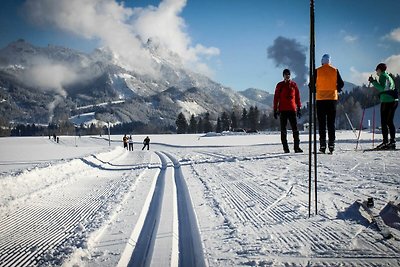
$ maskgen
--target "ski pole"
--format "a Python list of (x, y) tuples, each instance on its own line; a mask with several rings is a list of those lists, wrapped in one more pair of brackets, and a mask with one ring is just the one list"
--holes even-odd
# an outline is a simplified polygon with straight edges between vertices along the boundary
[(372, 144), (372, 148), (374, 148), (374, 141), (375, 127), (375, 104), (373, 107), (373, 131)]
[(358, 146), (360, 138), (362, 128), (364, 116), (365, 114), (365, 109), (364, 107), (361, 120), (360, 124), (359, 131), (357, 139), (357, 142), (355, 150), (359, 149), (358, 148)]
[(357, 138), (357, 135), (356, 130), (351, 122), (351, 121), (347, 113), (345, 111), (345, 115), (353, 132), (354, 133), (356, 138)]

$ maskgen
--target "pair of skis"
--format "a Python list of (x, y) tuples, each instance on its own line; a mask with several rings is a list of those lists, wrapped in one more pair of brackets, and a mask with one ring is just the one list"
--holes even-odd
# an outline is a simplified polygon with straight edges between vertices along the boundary
[(380, 149), (376, 147), (374, 148), (368, 149), (364, 149), (363, 152), (376, 151), (396, 151), (400, 150), (399, 148), (393, 149)]
[(389, 239), (393, 237), (393, 235), (391, 231), (390, 232), (390, 227), (387, 226), (380, 215), (379, 216), (379, 211), (375, 208), (374, 207), (372, 198), (371, 198), (366, 201), (357, 200), (357, 202), (364, 210), (368, 215), (369, 217), (370, 222), (375, 225), (377, 229), (380, 233), (385, 239)]

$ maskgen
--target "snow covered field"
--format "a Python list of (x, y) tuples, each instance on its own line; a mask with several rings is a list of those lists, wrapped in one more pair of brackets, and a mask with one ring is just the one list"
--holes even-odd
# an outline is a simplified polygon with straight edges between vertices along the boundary
[[(301, 134), (303, 154), (283, 154), (278, 133), (228, 136), (176, 135), (152, 135), (149, 151), (141, 151), (143, 136), (133, 136), (135, 144), (133, 153), (122, 149), (122, 136), (112, 136), (111, 148), (103, 137), (60, 137), (59, 145), (46, 137), (0, 138), (0, 266), (227, 266), (400, 266), (400, 223), (399, 210), (388, 202), (400, 203), (400, 151), (363, 152), (354, 150), (356, 145), (354, 132), (337, 132), (337, 147), (334, 155), (318, 155), (318, 214), (308, 217), (308, 134)], [(365, 200), (371, 196), (393, 235), (392, 239), (385, 239), (355, 200)], [(372, 134), (363, 131), (361, 148), (371, 148)]]

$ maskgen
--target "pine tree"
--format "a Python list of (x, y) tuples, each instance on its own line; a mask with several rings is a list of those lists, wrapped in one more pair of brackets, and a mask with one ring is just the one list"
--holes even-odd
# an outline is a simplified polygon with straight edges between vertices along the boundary
[(242, 128), (246, 129), (248, 126), (248, 114), (246, 108), (243, 108), (242, 112), (241, 123)]
[(177, 134), (182, 134), (186, 133), (188, 128), (188, 124), (186, 119), (183, 113), (179, 113), (175, 123), (176, 123), (177, 130)]
[(204, 126), (203, 119), (200, 117), (199, 117), (197, 125), (197, 133), (204, 133)]
[(258, 129), (262, 130), (266, 130), (268, 126), (268, 117), (266, 113), (264, 113), (261, 118), (259, 127), (261, 127)]
[(196, 119), (194, 115), (191, 115), (191, 116), (189, 124), (189, 133), (196, 133), (197, 131), (197, 123)]
[(222, 131), (229, 131), (230, 129), (230, 120), (228, 114), (225, 112), (223, 112), (221, 116), (221, 123)]
[(216, 131), (217, 133), (221, 133), (222, 131), (222, 123), (220, 118), (218, 116), (217, 120)]
[(259, 113), (258, 108), (256, 107), (251, 106), (249, 111), (248, 118), (248, 125), (251, 131), (256, 131), (258, 129)]
[(212, 132), (213, 130), (212, 123), (211, 125), (210, 118), (210, 114), (207, 112), (205, 115), (205, 117), (203, 121), (203, 125), (204, 129), (203, 127), (204, 132)]
[(236, 115), (234, 111), (231, 113), (231, 118), (230, 116), (231, 122), (231, 127), (233, 130), (237, 128), (238, 128), (238, 124)]

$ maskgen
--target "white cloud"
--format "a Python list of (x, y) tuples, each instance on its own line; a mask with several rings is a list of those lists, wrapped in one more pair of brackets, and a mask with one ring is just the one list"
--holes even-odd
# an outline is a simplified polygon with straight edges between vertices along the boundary
[(374, 73), (373, 71), (369, 72), (360, 72), (354, 67), (350, 67), (350, 75), (349, 82), (360, 86), (364, 84), (368, 84), (368, 79), (370, 76), (370, 75)]
[(347, 35), (344, 37), (344, 41), (347, 43), (354, 43), (358, 40), (358, 36), (351, 35)]
[(65, 92), (64, 87), (78, 80), (80, 75), (70, 66), (68, 66), (57, 63), (52, 62), (47, 59), (41, 58), (35, 58), (31, 68), (30, 68), (20, 77), (25, 84), (32, 86), (37, 87), (46, 91), (53, 91), (63, 97), (67, 96), (66, 90)]
[(45, 26), (52, 26), (88, 39), (99, 39), (103, 45), (109, 47), (124, 66), (143, 74), (156, 74), (152, 58), (148, 51), (143, 48), (143, 43), (152, 38), (158, 40), (161, 44), (180, 56), (185, 65), (194, 68), (205, 65), (202, 58), (219, 54), (219, 50), (213, 47), (207, 48), (199, 44), (193, 46), (191, 39), (187, 32), (184, 19), (179, 16), (186, 4), (186, 0), (163, 0), (158, 7), (150, 6), (146, 8), (139, 8), (131, 9), (114, 0), (26, 0), (24, 8), (29, 19), (37, 24)]
[(388, 36), (388, 38), (395, 41), (400, 42), (400, 28), (397, 28), (393, 30)]
[(395, 74), (396, 74), (400, 75), (400, 54), (398, 55), (393, 55), (386, 59), (385, 62), (386, 63), (388, 68), (388, 72)]
[[(351, 82), (357, 85), (368, 84), (368, 77), (372, 74), (376, 76), (375, 71), (376, 70), (372, 68), (370, 72), (359, 72), (355, 67), (351, 67), (350, 70), (350, 75), (349, 82)], [(393, 55), (382, 61), (387, 64), (387, 71), (396, 75), (396, 74), (400, 75), (400, 55)]]
[(135, 19), (133, 22), (133, 26), (134, 32), (138, 33), (144, 40), (151, 38), (156, 40), (173, 52), (177, 53), (183, 61), (184, 64), (198, 71), (209, 73), (210, 71), (208, 68), (204, 69), (203, 56), (207, 57), (214, 56), (219, 54), (219, 49), (214, 47), (207, 48), (200, 44), (192, 46), (192, 42), (190, 37), (186, 31), (186, 25), (184, 20), (179, 15), (186, 4), (186, 0), (164, 0), (156, 7), (150, 6), (146, 8), (138, 8), (134, 10)]

